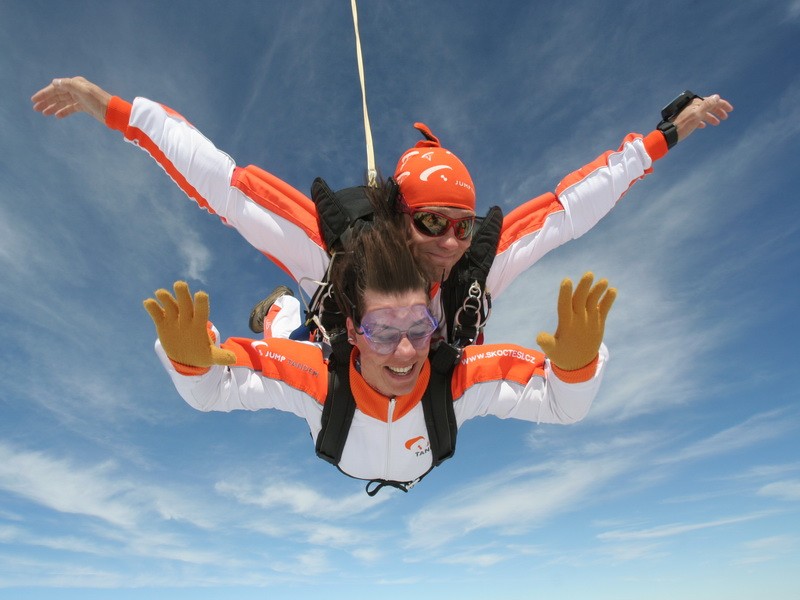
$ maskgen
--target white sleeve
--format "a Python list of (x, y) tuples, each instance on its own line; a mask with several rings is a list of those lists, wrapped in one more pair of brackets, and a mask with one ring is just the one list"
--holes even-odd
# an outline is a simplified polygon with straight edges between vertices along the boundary
[(631, 133), (618, 150), (606, 153), (591, 163), (566, 177), (557, 188), (557, 193), (544, 194), (518, 207), (504, 219), (499, 248), (487, 279), (487, 287), (495, 298), (515, 279), (553, 249), (586, 233), (608, 214), (633, 183), (645, 176), (653, 162), (643, 137)]
[[(128, 126), (124, 132), (126, 139), (148, 152), (182, 190), (203, 208), (219, 216), (224, 223), (235, 228), (244, 238), (297, 281), (307, 278), (320, 280), (328, 265), (328, 255), (318, 235), (312, 238), (317, 229), (315, 208), (307, 197), (269, 173), (253, 167), (239, 169), (231, 157), (215, 147), (213, 143), (181, 116), (159, 104), (144, 98), (136, 98), (132, 106)], [(311, 295), (316, 289), (316, 284), (303, 281), (304, 290)], [(250, 184), (258, 183), (258, 189)]]
[(530, 421), (538, 423), (571, 424), (580, 421), (587, 415), (592, 403), (598, 392), (608, 359), (608, 351), (605, 345), (601, 345), (594, 376), (587, 381), (579, 383), (567, 383), (559, 380), (552, 370), (549, 361), (546, 361), (544, 377), (535, 375), (525, 384), (504, 380), (496, 380), (475, 384), (468, 388), (461, 398), (455, 400), (454, 407), (459, 427), (465, 421), (474, 417), (493, 415), (502, 419), (511, 418)]
[(275, 409), (292, 413), (306, 420), (315, 437), (321, 427), (322, 406), (309, 395), (279, 380), (267, 378), (249, 368), (241, 366), (212, 366), (204, 375), (188, 376), (178, 373), (157, 339), (155, 345), (156, 353), (180, 395), (187, 404), (200, 411), (207, 412), (214, 411), (229, 412), (235, 410), (248, 410)]

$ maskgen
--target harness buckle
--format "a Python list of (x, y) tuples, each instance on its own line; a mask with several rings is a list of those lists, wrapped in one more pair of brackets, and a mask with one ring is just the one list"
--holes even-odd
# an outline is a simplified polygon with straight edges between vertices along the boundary
[(482, 289), (478, 281), (473, 281), (461, 306), (456, 312), (454, 316), (453, 323), (454, 331), (461, 331), (464, 327), (461, 321), (462, 313), (474, 320), (474, 328), (476, 332), (476, 339), (478, 334), (484, 327), (486, 322), (491, 314), (491, 295)]

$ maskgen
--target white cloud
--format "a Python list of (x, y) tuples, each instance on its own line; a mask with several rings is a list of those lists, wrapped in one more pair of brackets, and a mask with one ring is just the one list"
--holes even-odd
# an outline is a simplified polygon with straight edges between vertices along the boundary
[[(374, 509), (377, 504), (387, 501), (389, 496), (370, 498), (363, 493), (359, 493), (335, 499), (304, 484), (285, 480), (271, 482), (264, 486), (241, 482), (221, 481), (216, 484), (216, 490), (220, 493), (234, 498), (239, 502), (246, 505), (252, 505), (267, 509), (286, 508), (291, 514), (334, 520), (350, 517)], [(326, 506), (325, 511), (320, 512), (320, 506)]]
[(772, 411), (765, 413), (757, 414), (744, 422), (721, 431), (705, 439), (701, 440), (662, 458), (660, 462), (667, 463), (690, 460), (695, 460), (730, 453), (759, 444), (766, 441), (775, 439), (797, 428), (797, 424), (793, 418), (788, 418), (784, 412), (778, 411)]
[(800, 480), (795, 479), (775, 482), (765, 485), (758, 490), (758, 495), (768, 497), (776, 498), (779, 500), (790, 502), (796, 502), (800, 501)]
[(442, 564), (457, 565), (468, 567), (476, 567), (481, 568), (490, 567), (509, 558), (499, 553), (493, 553), (477, 552), (475, 553), (461, 553), (453, 555), (449, 555), (439, 560)]
[(639, 530), (614, 530), (599, 534), (597, 538), (603, 541), (626, 541), (649, 540), (673, 537), (700, 530), (725, 526), (767, 517), (766, 513), (755, 513), (747, 515), (698, 523), (685, 524), (681, 523), (670, 524)]
[(333, 567), (326, 552), (321, 549), (311, 549), (293, 557), (291, 561), (280, 560), (271, 565), (274, 570), (278, 572), (288, 573), (305, 576), (313, 576), (323, 574), (332, 571)]
[(96, 517), (112, 524), (126, 528), (135, 525), (142, 516), (143, 508), (138, 500), (133, 499), (135, 486), (128, 482), (117, 478), (118, 466), (110, 462), (87, 467), (82, 466), (69, 459), (50, 457), (41, 452), (17, 451), (4, 444), (0, 444), (0, 488), (56, 511)]
[(794, 553), (798, 545), (798, 539), (796, 536), (784, 535), (776, 535), (743, 542), (740, 546), (744, 552), (744, 556), (736, 559), (731, 563), (734, 565), (750, 565), (768, 562)]
[(433, 549), (449, 545), (475, 531), (488, 529), (498, 536), (516, 536), (542, 525), (556, 515), (575, 510), (590, 500), (590, 494), (629, 468), (628, 461), (621, 459), (566, 461), (526, 469), (506, 470), (493, 477), (443, 496), (412, 515), (408, 521), (409, 538), (405, 545), (409, 548)]
[(800, 18), (800, 0), (792, 0), (788, 4), (787, 9), (788, 19), (793, 20)]

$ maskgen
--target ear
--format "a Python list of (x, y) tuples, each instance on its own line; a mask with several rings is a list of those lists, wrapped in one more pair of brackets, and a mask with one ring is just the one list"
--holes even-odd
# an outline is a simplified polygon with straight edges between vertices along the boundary
[(350, 317), (346, 317), (346, 328), (348, 337), (348, 341), (353, 345), (355, 345), (355, 342), (357, 333), (356, 328), (353, 321)]

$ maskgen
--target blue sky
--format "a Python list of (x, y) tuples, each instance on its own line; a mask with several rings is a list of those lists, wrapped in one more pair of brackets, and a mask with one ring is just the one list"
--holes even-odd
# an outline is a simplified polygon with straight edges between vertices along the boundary
[(212, 317), (223, 335), (245, 335), (250, 307), (286, 277), (215, 218), (197, 209), (146, 155), (84, 114), (59, 122), (32, 112), (29, 97), (55, 77), (83, 75), (121, 97), (147, 96), (177, 109), (240, 163), (261, 165), (304, 191), (318, 174), (338, 188), (361, 182), (366, 165), (350, 6), (343, 0), (288, 2), (30, 2), (0, 1), (0, 146), (0, 320), (4, 333), (0, 395), (0, 598), (271, 598), (296, 597), (470, 598), (704, 599), (797, 598), (800, 593), (800, 414), (797, 378), (800, 208), (800, 2), (589, 2), (361, 1), (360, 18), (370, 113), (378, 166), (390, 173), (399, 154), (419, 138), (410, 124), (421, 119), (470, 166), (482, 211), (496, 203), (509, 210), (635, 132), (654, 128), (661, 107), (683, 89), (722, 94), (736, 106), (727, 123), (697, 132), (661, 161), (594, 230), (545, 257), (495, 302), (488, 339), (533, 345), (537, 331), (554, 328), (558, 281), (592, 270), (620, 289), (605, 336), (612, 356), (602, 391), (585, 421), (569, 428), (481, 418), (464, 425), (455, 457), (408, 494), (388, 492), (368, 499), (362, 486), (316, 458), (303, 421), (274, 411), (202, 414), (180, 400), (153, 353), (154, 330), (140, 302), (180, 277), (211, 293)]

